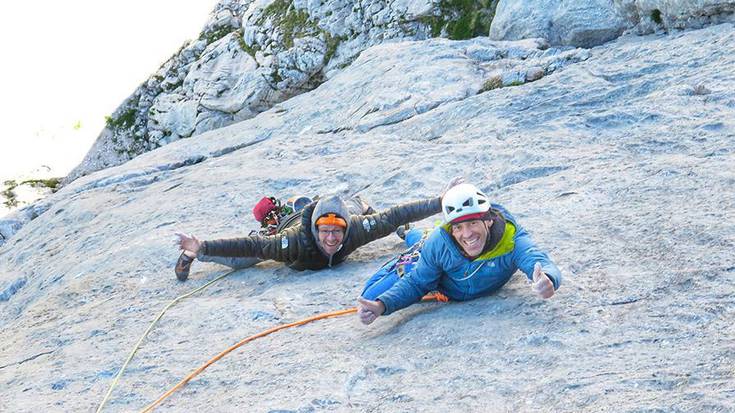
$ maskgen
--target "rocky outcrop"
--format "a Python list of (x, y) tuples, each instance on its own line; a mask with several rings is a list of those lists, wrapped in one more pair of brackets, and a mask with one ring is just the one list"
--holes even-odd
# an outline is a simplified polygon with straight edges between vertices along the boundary
[(6, 216), (0, 218), (0, 246), (1, 246), (12, 237), (25, 225), (47, 211), (51, 204), (44, 199), (33, 203), (30, 205), (15, 210)]
[[(461, 174), (487, 191), (492, 200), (507, 207), (561, 267), (566, 280), (552, 300), (539, 301), (520, 273), (496, 294), (469, 302), (417, 305), (364, 327), (351, 317), (335, 318), (276, 333), (234, 351), (187, 384), (160, 408), (172, 411), (291, 411), (296, 412), (435, 411), (440, 404), (459, 411), (568, 412), (601, 411), (725, 412), (731, 410), (735, 375), (732, 369), (735, 307), (733, 200), (735, 134), (735, 26), (726, 24), (668, 35), (626, 36), (591, 49), (549, 46), (545, 40), (503, 42), (480, 38), (462, 41), (438, 39), (375, 45), (317, 88), (287, 100), (252, 118), (147, 152), (127, 163), (82, 177), (47, 198), (48, 209), (0, 246), (0, 411), (94, 411), (125, 358), (160, 310), (169, 302), (227, 271), (221, 266), (196, 262), (188, 282), (178, 283), (172, 270), (178, 254), (171, 240), (178, 229), (208, 239), (243, 235), (256, 225), (250, 209), (264, 195), (360, 194), (379, 210), (400, 202), (435, 196), (449, 178)], [(323, 271), (296, 272), (272, 262), (237, 272), (173, 306), (147, 338), (118, 383), (104, 412), (139, 411), (203, 362), (246, 336), (323, 312), (352, 307), (366, 279), (402, 246), (396, 236), (360, 248), (345, 263)], [(417, 225), (431, 227), (433, 218)]]
[(490, 30), (490, 37), (494, 39), (514, 40), (535, 37), (543, 38), (555, 45), (571, 45), (577, 47), (590, 47), (602, 44), (618, 37), (627, 27), (627, 23), (622, 17), (614, 6), (612, 0), (594, 0), (581, 2), (573, 0), (534, 0), (521, 2), (500, 0), (496, 11), (496, 15)]
[(108, 119), (107, 125), (81, 164), (66, 177), (64, 185), (90, 172), (123, 163), (143, 153), (180, 139), (193, 136), (250, 118), (293, 96), (313, 89), (348, 65), (366, 48), (382, 43), (439, 36), (461, 39), (487, 34), (495, 1), (489, 0), (471, 4), (426, 0), (368, 0), (360, 2), (337, 0), (324, 1), (284, 0), (223, 0), (217, 5), (199, 38), (187, 44), (131, 95)]
[(313, 89), (345, 68), (366, 48), (387, 42), (443, 37), (460, 40), (489, 34), (492, 39), (505, 40), (541, 38), (556, 46), (592, 47), (614, 39), (626, 31), (642, 34), (686, 28), (732, 20), (735, 1), (592, 0), (584, 2), (535, 0), (524, 2), (489, 0), (467, 3), (444, 0), (367, 0), (363, 2), (286, 0), (223, 0), (217, 5), (199, 38), (187, 44), (142, 85), (108, 118), (107, 125), (80, 165), (63, 180), (66, 184), (90, 172), (121, 164), (143, 153), (175, 141), (248, 119), (291, 97)]
[(508, 0), (499, 0), (496, 12), (490, 31), (490, 38), (500, 40), (515, 40), (533, 37), (539, 37), (547, 40), (553, 45), (568, 45), (578, 47), (594, 47), (616, 38), (626, 31), (630, 31), (640, 34), (690, 28), (700, 28), (705, 25), (734, 20), (735, 2), (731, 1), (705, 0), (680, 0), (676, 1), (660, 0), (619, 0), (561, 1), (535, 0), (520, 2)]
[(692, 28), (697, 29), (709, 25), (735, 21), (735, 1), (709, 0), (615, 0), (615, 4), (622, 14), (631, 24), (635, 33), (646, 34), (658, 31), (668, 31)]

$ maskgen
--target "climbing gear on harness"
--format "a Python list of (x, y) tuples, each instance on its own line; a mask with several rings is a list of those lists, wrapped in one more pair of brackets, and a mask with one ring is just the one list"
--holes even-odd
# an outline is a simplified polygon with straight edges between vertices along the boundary
[[(156, 400), (145, 408), (141, 413), (151, 412), (158, 405), (170, 396), (177, 390), (184, 386), (196, 376), (213, 364), (231, 352), (245, 344), (256, 339), (287, 328), (300, 326), (317, 320), (341, 316), (358, 312), (356, 307), (315, 315), (302, 320), (270, 328), (264, 331), (246, 338), (223, 351), (196, 369)], [(422, 301), (430, 301), (447, 302), (450, 300), (443, 294), (437, 292), (423, 296)]]
[(282, 218), (293, 213), (293, 208), (287, 205), (282, 205), (280, 201), (274, 197), (263, 197), (256, 205), (253, 209), (253, 214), (255, 218), (261, 225), (261, 229), (255, 232), (261, 235), (273, 235), (277, 233)]
[(293, 212), (297, 212), (301, 211), (304, 207), (312, 202), (311, 198), (304, 196), (293, 196), (287, 200), (286, 204)]
[(291, 225), (296, 220), (300, 217), (299, 212), (307, 205), (312, 202), (311, 198), (299, 195), (291, 197), (284, 204), (275, 197), (263, 197), (253, 209), (253, 214), (256, 220), (261, 223), (261, 228), (256, 231), (251, 231), (251, 235), (263, 235), (265, 236), (274, 235), (279, 232), (284, 228)]
[(258, 222), (262, 222), (266, 218), (268, 214), (276, 208), (276, 199), (272, 197), (263, 197), (255, 206), (252, 211), (255, 218)]
[(402, 278), (405, 274), (409, 273), (418, 261), (420, 257), (422, 248), (431, 231), (425, 230), (421, 233), (421, 238), (413, 244), (410, 248), (399, 254), (394, 263), (390, 268), (389, 271), (395, 270), (399, 278)]

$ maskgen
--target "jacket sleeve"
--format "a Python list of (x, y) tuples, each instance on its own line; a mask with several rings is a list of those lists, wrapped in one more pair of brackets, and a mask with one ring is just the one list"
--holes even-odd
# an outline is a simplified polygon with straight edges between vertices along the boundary
[(555, 291), (560, 287), (562, 280), (561, 272), (551, 260), (546, 252), (542, 250), (534, 244), (530, 236), (525, 230), (521, 229), (514, 239), (515, 245), (513, 252), (513, 260), (520, 270), (525, 273), (528, 278), (532, 280), (535, 263), (540, 262), (544, 273), (549, 277), (553, 284)]
[(441, 212), (441, 198), (438, 197), (419, 201), (415, 201), (399, 205), (378, 213), (367, 215), (356, 215), (351, 217), (349, 238), (345, 247), (350, 251), (368, 243), (386, 236), (396, 231), (397, 228), (408, 223), (418, 221)]
[(382, 315), (387, 315), (420, 301), (424, 295), (431, 291), (436, 290), (440, 278), (443, 273), (443, 269), (438, 263), (438, 255), (435, 253), (436, 249), (436, 241), (427, 240), (416, 267), (409, 273), (399, 280), (389, 289), (376, 298), (385, 305), (385, 311)]
[(283, 262), (291, 262), (297, 260), (299, 251), (298, 232), (299, 228), (295, 227), (275, 235), (269, 236), (261, 236), (257, 235), (231, 239), (224, 239), (205, 241), (202, 244), (200, 255), (213, 256), (236, 257), (256, 257), (264, 260), (268, 259)]

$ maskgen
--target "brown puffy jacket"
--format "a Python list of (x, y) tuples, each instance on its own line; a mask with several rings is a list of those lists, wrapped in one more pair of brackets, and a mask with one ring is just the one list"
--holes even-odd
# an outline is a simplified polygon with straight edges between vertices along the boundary
[[(302, 213), (301, 221), (277, 234), (270, 236), (249, 236), (241, 238), (204, 241), (200, 254), (210, 256), (247, 257), (255, 257), (283, 262), (293, 269), (300, 270), (316, 270), (341, 263), (351, 253), (359, 247), (390, 234), (402, 225), (420, 220), (441, 212), (441, 198), (435, 198), (402, 204), (381, 212), (368, 215), (353, 215), (349, 217), (348, 227), (341, 249), (330, 257), (324, 254), (319, 247), (313, 230), (314, 226), (312, 220), (317, 218), (312, 216), (317, 203), (313, 203), (305, 207)], [(325, 199), (321, 203), (329, 200)]]

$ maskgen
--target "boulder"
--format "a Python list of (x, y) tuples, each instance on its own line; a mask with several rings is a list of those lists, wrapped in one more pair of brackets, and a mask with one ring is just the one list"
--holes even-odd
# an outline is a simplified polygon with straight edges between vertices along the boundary
[(534, 0), (521, 2), (508, 0), (499, 0), (489, 34), (492, 39), (503, 40), (515, 40), (533, 37), (544, 38), (554, 45), (565, 45), (590, 48), (599, 45), (616, 38), (626, 31), (641, 34), (646, 34), (658, 31), (667, 31), (691, 28), (701, 28), (707, 25), (735, 21), (735, 1), (711, 0), (601, 0), (571, 1)]
[(533, 0), (520, 2), (508, 0), (499, 0), (489, 34), (491, 39), (504, 40), (517, 40), (536, 37), (546, 39), (550, 44), (589, 48), (605, 43), (618, 37), (629, 27), (612, 0), (589, 0), (585, 1), (565, 0)]
[(680, 30), (690, 28), (701, 28), (708, 25), (735, 21), (735, 1), (711, 0), (616, 0), (615, 2), (633, 27), (633, 31), (640, 34), (646, 34), (658, 31), (665, 31)]

